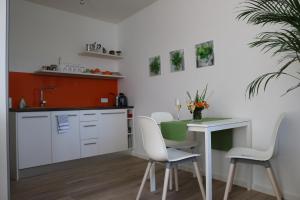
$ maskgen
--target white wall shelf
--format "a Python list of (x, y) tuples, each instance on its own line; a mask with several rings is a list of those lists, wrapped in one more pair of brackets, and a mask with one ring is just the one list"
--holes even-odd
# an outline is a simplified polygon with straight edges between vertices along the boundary
[(104, 58), (116, 60), (123, 59), (123, 57), (122, 56), (114, 55), (106, 53), (105, 54), (100, 52), (86, 51), (79, 53), (80, 56), (97, 57), (100, 58)]
[(44, 70), (37, 70), (39, 71), (35, 71), (35, 74), (43, 75), (54, 76), (58, 76), (75, 77), (89, 78), (100, 79), (120, 79), (125, 78), (125, 76), (119, 75), (104, 75), (100, 74), (84, 73), (79, 73), (71, 72), (73, 73), (65, 72), (56, 71)]

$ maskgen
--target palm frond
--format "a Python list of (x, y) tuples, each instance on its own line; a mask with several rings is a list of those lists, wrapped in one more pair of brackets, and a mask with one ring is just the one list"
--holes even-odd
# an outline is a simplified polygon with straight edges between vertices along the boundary
[(281, 30), (281, 32), (263, 32), (259, 34), (256, 38), (256, 41), (249, 43), (250, 48), (251, 47), (261, 47), (262, 45), (262, 50), (263, 52), (267, 52), (271, 50), (274, 50), (273, 55), (274, 55), (282, 53), (292, 54), (290, 53), (297, 54), (300, 50), (300, 35), (299, 33), (295, 33), (291, 31), (287, 30)]
[(280, 68), (278, 76), (289, 66), (297, 60), (297, 58), (294, 58), (292, 59), (285, 64)]
[[(246, 89), (246, 94), (249, 99), (253, 98), (253, 97), (259, 93), (259, 90), (262, 83), (264, 85), (263, 89), (265, 91), (267, 87), (267, 86), (271, 79), (276, 79), (280, 77), (278, 76), (285, 75), (291, 77), (300, 81), (300, 78), (290, 74), (283, 72), (278, 71), (276, 72), (272, 72), (261, 75), (254, 80), (250, 83), (248, 85)], [(292, 90), (288, 89), (287, 92), (292, 91)], [(293, 88), (296, 89), (297, 87)], [(299, 85), (298, 87), (300, 87)], [(263, 83), (264, 81), (264, 84)]]
[(300, 20), (300, 5), (298, 0), (248, 0), (241, 4), (241, 7), (244, 7), (238, 15), (236, 19), (243, 20), (247, 20), (247, 23), (252, 24), (258, 24), (265, 25), (270, 23), (273, 24), (277, 23), (285, 25), (291, 25), (289, 26), (299, 27), (300, 23), (299, 18)]
[[(258, 94), (260, 86), (264, 83), (264, 92), (271, 79), (277, 78), (282, 75), (287, 75), (298, 79), (298, 77), (288, 74), (285, 72), (292, 63), (300, 63), (300, 0), (247, 0), (240, 4), (242, 8), (237, 16), (237, 19), (242, 20), (246, 20), (247, 23), (257, 25), (278, 24), (282, 26), (278, 31), (263, 32), (257, 35), (254, 42), (249, 43), (249, 47), (260, 47), (264, 53), (271, 51), (273, 56), (278, 54), (282, 56), (280, 63), (284, 63), (277, 72), (265, 73), (254, 80), (247, 86), (246, 95), (248, 92), (248, 98), (251, 98)], [(287, 90), (287, 92), (291, 91), (299, 87), (293, 87)]]
[(298, 83), (298, 84), (292, 87), (290, 87), (284, 94), (280, 95), (283, 96), (292, 91), (300, 87), (300, 83)]

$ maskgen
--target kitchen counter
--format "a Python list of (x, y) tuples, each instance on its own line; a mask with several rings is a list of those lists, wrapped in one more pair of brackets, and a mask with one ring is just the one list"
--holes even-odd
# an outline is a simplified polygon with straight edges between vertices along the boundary
[(121, 107), (123, 108), (115, 107), (30, 107), (22, 109), (16, 108), (18, 109), (9, 109), (10, 112), (33, 112), (50, 111), (59, 111), (76, 110), (98, 110), (115, 109), (126, 109), (133, 108), (133, 106), (129, 106), (127, 107)]

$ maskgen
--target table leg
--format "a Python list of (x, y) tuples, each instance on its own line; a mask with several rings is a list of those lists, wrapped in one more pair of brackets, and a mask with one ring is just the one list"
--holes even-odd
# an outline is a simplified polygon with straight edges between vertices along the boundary
[(211, 141), (211, 131), (207, 129), (205, 131), (205, 162), (206, 180), (206, 200), (212, 200), (212, 160)]
[[(250, 121), (249, 121), (247, 126), (246, 129), (246, 133), (247, 135), (246, 134), (247, 146), (250, 148), (252, 148), (252, 125)], [(248, 181), (247, 188), (249, 192), (252, 188), (253, 178), (253, 165), (249, 164), (248, 165)]]
[(151, 192), (155, 192), (156, 190), (156, 183), (155, 168), (155, 161), (152, 165), (152, 166), (150, 170), (150, 190)]

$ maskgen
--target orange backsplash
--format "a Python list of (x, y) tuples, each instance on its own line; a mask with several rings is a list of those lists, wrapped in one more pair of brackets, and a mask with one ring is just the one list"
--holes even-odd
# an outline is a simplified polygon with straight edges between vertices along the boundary
[[(40, 88), (54, 88), (52, 89), (45, 90), (44, 95), (47, 102), (46, 107), (91, 107), (100, 106), (107, 107), (115, 105), (115, 99), (118, 89), (118, 80), (111, 80), (93, 79), (73, 77), (61, 77), (38, 75), (32, 73), (14, 72), (9, 72), (9, 95), (12, 99), (12, 107), (17, 108), (22, 97), (24, 98), (28, 106), (33, 107), (39, 107), (40, 99)], [(109, 98), (109, 103), (100, 103), (100, 97), (105, 97)]]

